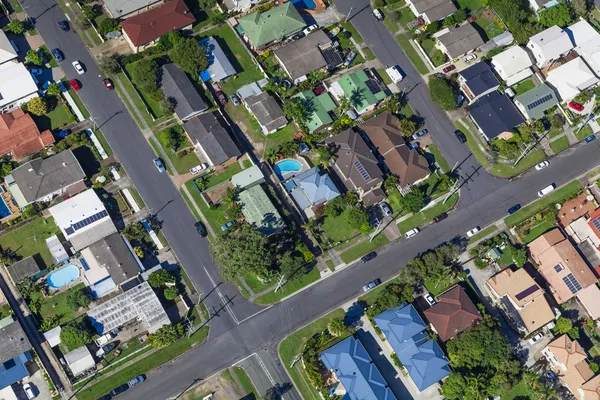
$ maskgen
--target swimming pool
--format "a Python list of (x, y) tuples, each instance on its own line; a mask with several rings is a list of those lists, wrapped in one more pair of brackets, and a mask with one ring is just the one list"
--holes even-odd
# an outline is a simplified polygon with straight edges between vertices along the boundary
[(285, 174), (292, 172), (297, 172), (302, 170), (302, 165), (299, 161), (292, 159), (285, 159), (275, 164), (274, 169), (277, 174), (281, 177)]
[(312, 0), (291, 0), (292, 4), (298, 9), (309, 9), (313, 10), (316, 9), (316, 3)]
[(12, 214), (5, 202), (3, 198), (0, 197), (0, 219), (3, 218), (10, 216)]
[(66, 266), (53, 272), (48, 275), (47, 280), (49, 287), (56, 289), (60, 288), (76, 280), (80, 275), (80, 271), (78, 267), (74, 264), (70, 264)]

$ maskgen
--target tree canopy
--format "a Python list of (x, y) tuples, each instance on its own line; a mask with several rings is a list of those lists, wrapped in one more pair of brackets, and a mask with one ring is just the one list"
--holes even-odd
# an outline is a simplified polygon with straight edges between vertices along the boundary
[(333, 318), (329, 323), (327, 327), (330, 334), (335, 337), (339, 337), (348, 335), (352, 331), (350, 327), (345, 324), (343, 318)]
[(286, 116), (287, 117), (301, 123), (303, 123), (307, 121), (311, 115), (314, 107), (311, 101), (307, 101), (303, 99), (297, 97), (293, 97), (285, 102), (283, 106), (283, 111)]
[(12, 19), (10, 23), (7, 26), (8, 30), (9, 30), (13, 33), (18, 35), (22, 34), (25, 30), (25, 28), (23, 22), (17, 19)]
[(439, 105), (443, 109), (447, 111), (455, 110), (457, 107), (457, 99), (458, 93), (455, 87), (444, 77), (436, 75), (431, 75), (429, 78), (429, 90), (431, 99)]
[(70, 351), (85, 345), (91, 343), (92, 340), (90, 335), (87, 331), (82, 329), (74, 324), (69, 324), (69, 325), (62, 327), (60, 334), (61, 343), (65, 345), (69, 351)]
[(156, 90), (158, 87), (158, 80), (157, 73), (158, 65), (155, 60), (149, 59), (142, 59), (137, 62), (134, 67), (132, 71), (132, 77), (134, 82), (138, 89), (144, 92), (150, 92)]
[(154, 272), (149, 276), (148, 281), (149, 285), (154, 288), (159, 288), (169, 283), (175, 283), (175, 277), (165, 269), (161, 269)]
[(49, 112), (47, 100), (42, 97), (37, 97), (28, 101), (26, 107), (28, 112), (35, 115), (40, 116), (45, 114)]
[(171, 325), (164, 325), (158, 330), (154, 333), (149, 335), (148, 337), (152, 347), (164, 347), (169, 345), (175, 342), (180, 336), (175, 326)]
[(39, 66), (41, 66), (43, 63), (42, 57), (35, 50), (31, 49), (27, 51), (26, 56), (26, 61), (30, 62), (32, 64)]
[(80, 288), (75, 290), (71, 290), (67, 293), (66, 302), (71, 309), (75, 311), (82, 307), (87, 307), (92, 301), (92, 296), (88, 288), (86, 287), (84, 288)]
[(184, 71), (193, 76), (197, 76), (202, 71), (208, 67), (208, 61), (205, 48), (198, 43), (196, 39), (189, 38), (177, 42), (169, 52), (169, 56), (176, 65)]
[(118, 30), (119, 26), (118, 22), (114, 19), (110, 18), (106, 18), (100, 23), (98, 27), (98, 31), (104, 35), (106, 35), (111, 32)]
[(369, 219), (368, 215), (365, 210), (358, 206), (353, 206), (348, 213), (347, 220), (348, 223), (352, 228), (357, 230), (364, 234), (369, 233), (372, 228)]
[(556, 25), (560, 27), (565, 27), (572, 23), (574, 15), (573, 11), (571, 7), (568, 3), (562, 2), (552, 7), (545, 8), (540, 12), (539, 16), (539, 20), (542, 25), (546, 27), (550, 27)]

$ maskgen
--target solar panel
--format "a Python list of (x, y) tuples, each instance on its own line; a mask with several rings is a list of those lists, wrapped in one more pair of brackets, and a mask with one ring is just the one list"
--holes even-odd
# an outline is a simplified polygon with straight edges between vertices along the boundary
[(555, 264), (554, 268), (556, 272), (559, 272), (565, 269), (564, 268), (560, 263), (556, 265)]
[(370, 180), (370, 176), (364, 167), (359, 161), (355, 161), (353, 164), (358, 171), (361, 175), (365, 181), (366, 181)]
[(380, 86), (376, 81), (370, 79), (366, 81), (366, 84), (369, 90), (374, 94), (376, 94), (382, 91), (381, 87)]
[(582, 290), (582, 287), (572, 273), (570, 273), (562, 279), (572, 293), (575, 294), (579, 291)]
[(65, 229), (66, 234), (68, 235), (72, 235), (74, 233), (74, 229), (71, 227), (69, 227)]
[(552, 93), (547, 95), (531, 103), (527, 106), (527, 109), (530, 110), (552, 99), (553, 97)]
[(593, 220), (592, 219), (592, 223), (596, 229), (600, 230), (600, 217), (597, 218)]
[(518, 301), (519, 299), (519, 301), (538, 290), (538, 286), (535, 284), (533, 285), (519, 293), (515, 296)]
[(69, 227), (65, 229), (66, 235), (71, 235), (75, 233), (75, 231), (79, 230), (109, 215), (108, 214), (107, 210), (103, 210), (91, 216), (84, 219), (73, 224)]

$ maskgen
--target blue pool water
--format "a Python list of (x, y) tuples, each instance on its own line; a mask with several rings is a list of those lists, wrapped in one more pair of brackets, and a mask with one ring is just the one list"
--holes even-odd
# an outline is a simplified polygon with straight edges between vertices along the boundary
[(292, 159), (285, 159), (275, 164), (274, 169), (277, 174), (281, 177), (285, 174), (291, 172), (296, 172), (302, 170), (302, 164), (296, 160)]
[(47, 278), (48, 285), (52, 288), (58, 289), (76, 280), (80, 275), (80, 270), (76, 265), (70, 264), (49, 274)]
[(316, 5), (314, 1), (312, 0), (291, 0), (291, 1), (297, 9), (316, 9)]
[(6, 204), (4, 200), (5, 199), (0, 198), (0, 219), (11, 215), (12, 214)]

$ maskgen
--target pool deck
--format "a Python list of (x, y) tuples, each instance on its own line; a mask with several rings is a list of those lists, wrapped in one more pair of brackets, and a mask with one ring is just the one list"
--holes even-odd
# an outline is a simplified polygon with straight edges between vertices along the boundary
[(310, 169), (311, 168), (306, 161), (302, 156), (295, 156), (297, 157), (290, 158), (286, 158), (281, 160), (274, 164), (276, 165), (280, 162), (287, 160), (294, 160), (300, 163), (302, 167), (299, 171), (292, 171), (282, 174), (280, 178), (282, 182), (286, 181), (295, 176), (301, 173)]
[(315, 14), (325, 10), (327, 7), (323, 1), (321, 0), (311, 0), (315, 3), (315, 7), (316, 8), (312, 9), (299, 8), (297, 9), (310, 14)]
[[(81, 265), (77, 259), (72, 258), (59, 267), (53, 270), (47, 275), (42, 278), (47, 284), (49, 294), (54, 295), (68, 290), (72, 287), (82, 282), (88, 286), (88, 282), (83, 279), (83, 269)], [(74, 280), (58, 288), (52, 287), (48, 282), (48, 277), (52, 274), (70, 265), (75, 265), (79, 270), (79, 276)]]

